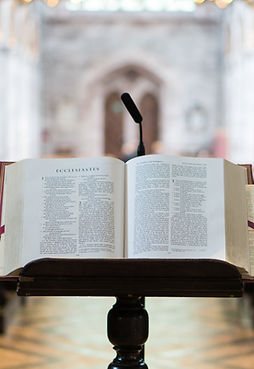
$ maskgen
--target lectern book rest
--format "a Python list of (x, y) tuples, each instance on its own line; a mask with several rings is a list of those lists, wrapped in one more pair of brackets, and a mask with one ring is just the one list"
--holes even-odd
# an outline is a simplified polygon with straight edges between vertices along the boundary
[[(222, 159), (208, 158), (173, 157), (162, 155), (149, 155), (135, 158), (126, 163), (112, 157), (60, 159), (28, 159), (8, 165), (1, 163), (1, 208), (0, 275), (18, 276), (22, 267), (34, 260), (46, 258), (67, 259), (116, 259), (120, 258), (151, 259), (211, 259), (227, 261), (237, 266), (246, 275), (254, 274), (250, 248), (252, 242), (248, 242), (248, 217), (246, 193), (247, 176), (246, 169)], [(253, 198), (253, 187), (248, 185), (248, 199)], [(250, 226), (254, 223), (249, 219)]]

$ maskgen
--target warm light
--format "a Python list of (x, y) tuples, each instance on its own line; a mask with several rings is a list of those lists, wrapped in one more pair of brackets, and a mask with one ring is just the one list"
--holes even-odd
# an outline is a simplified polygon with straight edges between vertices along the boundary
[[(207, 1), (213, 2), (220, 8), (225, 8), (235, 0), (195, 0), (196, 5), (204, 3)], [(244, 0), (242, 1), (248, 4), (253, 6), (254, 4), (254, 0)]]
[(54, 7), (57, 6), (60, 0), (45, 0), (46, 4), (50, 7)]
[(222, 0), (215, 0), (215, 4), (220, 8), (222, 8), (222, 9), (227, 7), (228, 3), (226, 1)]
[(195, 2), (198, 6), (199, 5), (206, 2), (206, 1), (213, 2), (220, 8), (225, 8), (234, 0), (195, 0)]
[(28, 3), (32, 2), (34, 0), (23, 0), (23, 2)]

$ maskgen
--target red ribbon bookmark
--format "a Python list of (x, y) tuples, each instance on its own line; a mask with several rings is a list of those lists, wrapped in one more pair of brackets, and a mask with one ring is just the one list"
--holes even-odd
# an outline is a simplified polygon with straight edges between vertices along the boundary
[(0, 237), (5, 231), (5, 225), (1, 226), (0, 227)]
[(248, 226), (253, 229), (254, 229), (254, 223), (253, 222), (248, 220)]
[[(2, 215), (3, 199), (3, 186), (4, 188), (3, 184), (4, 182), (2, 184), (2, 189), (0, 195), (0, 237), (5, 231), (5, 226), (3, 225), (1, 226)], [(1, 170), (3, 166), (3, 176), (2, 180), (4, 181), (5, 170), (5, 167), (3, 162), (0, 163), (0, 168)]]

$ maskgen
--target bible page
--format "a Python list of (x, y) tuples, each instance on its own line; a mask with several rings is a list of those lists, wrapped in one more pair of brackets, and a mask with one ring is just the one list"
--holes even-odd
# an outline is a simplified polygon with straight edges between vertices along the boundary
[(245, 168), (225, 160), (224, 162), (225, 184), (225, 211), (226, 233), (226, 255), (228, 261), (244, 269), (249, 272), (250, 269), (248, 247), (248, 237), (247, 214), (246, 188), (247, 180), (247, 173)]
[(126, 241), (128, 252), (128, 257), (145, 258), (151, 257), (156, 258), (212, 258), (225, 259), (225, 236), (224, 203), (223, 160), (209, 158), (171, 157), (164, 155), (149, 155), (136, 158), (127, 162), (127, 200), (126, 212), (127, 222)]
[(22, 262), (23, 236), (23, 184), (23, 179), (22, 175), (23, 171), (23, 162), (12, 164), (5, 167), (4, 189), (3, 194), (3, 214), (2, 223), (5, 227), (5, 232), (2, 234), (0, 244), (1, 266), (0, 275), (6, 275), (21, 267)]
[(68, 258), (86, 258), (123, 257), (123, 223), (124, 201), (124, 163), (117, 159), (108, 157), (94, 158), (50, 159), (26, 160), (24, 164), (24, 238), (23, 261), (24, 265), (31, 260), (45, 257)]

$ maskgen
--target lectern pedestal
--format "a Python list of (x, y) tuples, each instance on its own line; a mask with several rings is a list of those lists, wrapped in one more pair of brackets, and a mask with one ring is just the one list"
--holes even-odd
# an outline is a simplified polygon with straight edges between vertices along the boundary
[(237, 268), (226, 262), (209, 259), (196, 260), (190, 259), (84, 259), (77, 260), (56, 259), (41, 259), (25, 265), (18, 280), (17, 291), (20, 296), (114, 296), (118, 299), (108, 315), (108, 337), (117, 353), (116, 357), (110, 365), (108, 369), (148, 369), (142, 357), (142, 348), (148, 337), (148, 315), (143, 305), (142, 301), (145, 296), (170, 297), (174, 296), (191, 297), (241, 297), (243, 292), (243, 285), (241, 276)]

